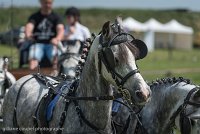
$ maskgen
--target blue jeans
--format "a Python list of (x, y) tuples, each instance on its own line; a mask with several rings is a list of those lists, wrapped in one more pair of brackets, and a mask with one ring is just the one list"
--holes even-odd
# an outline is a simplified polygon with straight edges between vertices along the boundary
[(34, 44), (30, 47), (29, 52), (29, 60), (34, 59), (39, 61), (40, 62), (45, 55), (47, 55), (45, 56), (49, 59), (48, 60), (52, 62), (53, 61), (53, 57), (57, 54), (57, 50), (56, 49), (52, 44), (47, 44), (37, 43), (35, 44)]

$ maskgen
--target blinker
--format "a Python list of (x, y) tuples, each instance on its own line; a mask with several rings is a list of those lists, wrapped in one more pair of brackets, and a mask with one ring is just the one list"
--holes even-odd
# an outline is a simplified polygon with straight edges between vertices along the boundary
[(116, 64), (114, 55), (112, 50), (110, 49), (112, 48), (106, 48), (103, 50), (103, 54), (105, 59), (108, 64), (108, 66), (111, 68), (109, 69), (114, 69)]

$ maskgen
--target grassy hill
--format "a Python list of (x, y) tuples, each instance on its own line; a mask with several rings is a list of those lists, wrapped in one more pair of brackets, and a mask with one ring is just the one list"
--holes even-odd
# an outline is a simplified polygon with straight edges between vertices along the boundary
[[(102, 9), (82, 9), (81, 12), (81, 22), (88, 27), (91, 31), (92, 32), (99, 32), (101, 27), (105, 21), (112, 20), (117, 16), (120, 15), (124, 18), (128, 17), (129, 16), (133, 17), (137, 20), (144, 22), (150, 18), (154, 18), (158, 20), (163, 23), (165, 23), (172, 19), (176, 19), (177, 20), (181, 23), (185, 25), (193, 27), (195, 33), (194, 36), (194, 44), (196, 44), (200, 46), (200, 13), (198, 12), (181, 12), (177, 11), (155, 10), (130, 10), (120, 9), (116, 10)], [(13, 23), (14, 27), (17, 27), (25, 24), (29, 15), (34, 12), (38, 10), (38, 8), (29, 8), (15, 7), (13, 11)], [(10, 17), (11, 11), (10, 9), (2, 8), (4, 9), (0, 9), (0, 32), (8, 30), (10, 28), (10, 24), (11, 20)], [(62, 17), (65, 11), (65, 8), (58, 8), (56, 9), (55, 9)]]

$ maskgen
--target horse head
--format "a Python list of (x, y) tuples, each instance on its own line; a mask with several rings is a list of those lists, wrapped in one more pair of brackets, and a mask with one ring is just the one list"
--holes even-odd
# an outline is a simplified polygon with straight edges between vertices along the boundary
[(200, 122), (200, 108), (199, 110), (200, 104), (200, 89), (197, 87), (196, 89), (198, 90), (191, 92), (191, 96), (189, 100), (187, 101), (189, 102), (182, 115), (180, 115), (180, 129), (182, 134), (196, 134), (200, 132), (200, 126), (199, 128)]
[(144, 80), (140, 73), (138, 68), (136, 64), (136, 61), (143, 58), (147, 55), (147, 47), (143, 41), (136, 39), (131, 35), (127, 33), (125, 33), (121, 27), (120, 23), (120, 19), (117, 19), (114, 24), (110, 24), (110, 22), (106, 22), (103, 26), (101, 34), (96, 38), (94, 39), (93, 43), (98, 43), (98, 54), (97, 52), (95, 57), (95, 62), (99, 72), (103, 77), (106, 80), (116, 87), (120, 93), (122, 93), (125, 99), (129, 100), (129, 102), (133, 102), (136, 104), (141, 104), (145, 103), (149, 100), (150, 94), (150, 88)]
[(75, 71), (78, 64), (79, 59), (80, 61), (80, 56), (79, 52), (81, 48), (81, 42), (79, 41), (67, 41), (69, 42), (64, 42), (64, 45), (61, 43), (60, 42), (58, 48), (60, 49), (62, 53), (60, 57), (59, 56), (60, 73), (65, 74), (67, 78), (69, 78), (70, 79), (75, 77)]

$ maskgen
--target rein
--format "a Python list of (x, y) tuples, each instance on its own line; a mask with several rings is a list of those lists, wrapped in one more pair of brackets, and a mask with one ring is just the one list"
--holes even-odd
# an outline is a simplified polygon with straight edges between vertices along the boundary
[[(103, 96), (87, 97), (82, 97), (68, 96), (67, 94), (58, 92), (53, 85), (53, 83), (52, 83), (44, 76), (40, 74), (34, 74), (34, 77), (38, 78), (38, 79), (50, 89), (54, 92), (51, 93), (58, 95), (59, 95), (65, 99), (66, 100), (72, 100), (70, 101), (79, 100), (95, 101), (106, 100), (114, 100), (122, 97), (122, 94), (118, 93), (111, 96), (107, 95)], [(70, 88), (71, 90), (77, 88), (76, 86), (72, 84), (72, 86), (70, 86)], [(79, 81), (79, 79), (78, 79), (74, 81)]]

